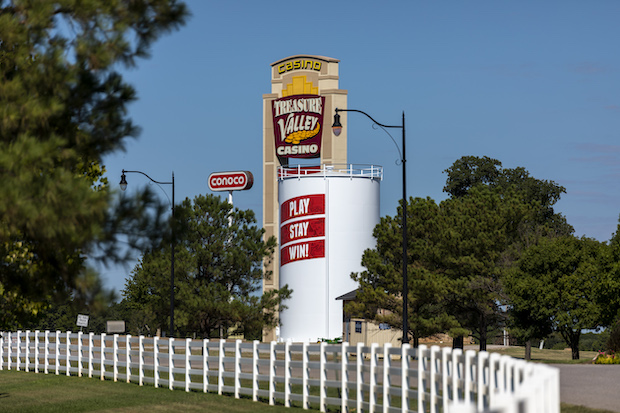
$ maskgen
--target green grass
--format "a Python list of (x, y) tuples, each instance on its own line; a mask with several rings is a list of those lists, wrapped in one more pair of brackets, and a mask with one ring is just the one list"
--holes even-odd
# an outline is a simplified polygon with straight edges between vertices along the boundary
[(602, 410), (589, 408), (582, 406), (569, 405), (569, 404), (562, 403), (561, 406), (561, 413), (613, 413), (613, 412), (606, 410)]
[[(532, 348), (531, 355), (531, 361), (543, 363), (562, 364), (587, 364), (592, 362), (593, 358), (599, 354), (593, 351), (580, 351), (580, 360), (572, 360), (572, 354), (570, 349), (560, 350), (556, 350)], [(524, 359), (525, 355), (525, 348), (513, 346), (505, 349), (490, 349), (489, 352), (494, 352), (520, 359)]]
[(78, 411), (167, 412), (195, 411), (232, 412), (288, 412), (302, 410), (269, 405), (261, 402), (253, 402), (247, 399), (236, 399), (230, 396), (220, 396), (216, 394), (178, 390), (171, 391), (167, 389), (117, 382), (75, 377), (60, 376), (11, 371), (0, 371), (0, 409), (3, 413), (14, 412), (74, 412)]
[[(236, 399), (229, 395), (220, 396), (211, 393), (193, 392), (188, 393), (179, 389), (171, 391), (166, 388), (156, 388), (147, 385), (142, 387), (132, 383), (116, 382), (108, 380), (102, 381), (97, 378), (91, 378), (48, 374), (11, 371), (0, 371), (0, 412), (31, 412), (35, 413), (92, 411), (111, 412), (140, 412), (147, 411), (156, 412), (207, 411), (232, 413), (237, 412), (292, 412), (304, 410), (300, 408), (288, 408), (281, 406), (270, 406), (265, 402), (253, 402), (248, 399)], [(610, 412), (562, 403), (561, 413), (608, 413)], [(339, 409), (330, 408), (331, 412)]]

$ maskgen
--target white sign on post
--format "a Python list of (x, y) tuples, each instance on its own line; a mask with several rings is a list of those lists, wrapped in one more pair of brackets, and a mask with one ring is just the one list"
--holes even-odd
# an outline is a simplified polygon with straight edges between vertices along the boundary
[(77, 319), (76, 325), (80, 327), (86, 327), (88, 326), (89, 316), (87, 315), (78, 314)]

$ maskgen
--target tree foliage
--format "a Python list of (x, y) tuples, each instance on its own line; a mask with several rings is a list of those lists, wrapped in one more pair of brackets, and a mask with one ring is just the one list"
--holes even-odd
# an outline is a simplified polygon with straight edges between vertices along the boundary
[(146, 0), (124, 1), (90, 0), (86, 1), (62, 0), (45, 1), (3, 0), (0, 5), (0, 177), (3, 183), (0, 189), (0, 328), (17, 328), (32, 321), (52, 302), (64, 299), (74, 290), (77, 276), (84, 271), (84, 259), (98, 239), (110, 239), (107, 221), (111, 199), (103, 175), (102, 156), (123, 148), (124, 138), (137, 136), (138, 129), (127, 116), (127, 105), (137, 97), (133, 88), (124, 83), (117, 69), (119, 65), (134, 66), (139, 58), (147, 56), (150, 45), (162, 34), (176, 28), (185, 21), (186, 8), (174, 0)]
[[(446, 331), (459, 326), (455, 318), (445, 312), (444, 299), (452, 289), (451, 281), (440, 271), (436, 271), (440, 254), (437, 245), (441, 225), (440, 220), (440, 207), (431, 199), (416, 198), (409, 201), (407, 205), (408, 231), (408, 335), (412, 336), (416, 346), (419, 338)], [(367, 270), (352, 276), (359, 284), (355, 302), (348, 303), (348, 312), (402, 329), (403, 323), (403, 310), (402, 289), (403, 285), (402, 266), (402, 203), (396, 217), (383, 217), (372, 233), (377, 240), (376, 248), (365, 250), (361, 262)]]
[[(523, 168), (502, 169), (499, 161), (486, 157), (462, 157), (446, 170), (448, 177), (444, 190), (451, 196), (438, 205), (431, 199), (410, 199), (407, 204), (408, 224), (408, 297), (411, 334), (415, 339), (435, 333), (449, 331), (454, 336), (471, 333), (480, 340), (481, 349), (485, 349), (489, 331), (506, 324), (506, 314), (501, 305), (506, 301), (501, 281), (525, 249), (539, 238), (573, 233), (562, 215), (555, 213), (553, 206), (565, 190), (554, 182), (535, 179)], [(357, 302), (349, 308), (355, 313), (398, 327), (402, 326), (402, 269), (401, 204), (396, 217), (383, 217), (374, 232), (377, 242), (376, 248), (365, 251), (362, 262), (368, 271), (352, 275), (359, 283)]]
[(614, 283), (610, 277), (608, 248), (605, 244), (589, 238), (578, 238), (571, 236), (554, 238), (541, 238), (537, 244), (528, 248), (520, 259), (514, 272), (505, 280), (506, 290), (515, 309), (528, 314), (534, 320), (529, 327), (541, 326), (544, 334), (548, 325), (559, 332), (572, 350), (572, 359), (579, 359), (579, 340), (583, 329), (594, 329), (610, 325), (612, 320), (607, 309), (610, 303), (606, 302), (604, 292), (610, 289)]
[[(228, 203), (213, 195), (195, 197), (192, 203), (188, 198), (177, 208), (177, 247), (175, 251), (175, 328), (182, 333), (196, 332), (205, 337), (226, 337), (231, 331), (258, 339), (264, 326), (275, 326), (277, 322), (276, 309), (284, 310), (283, 300), (290, 297), (291, 291), (286, 287), (259, 295), (263, 274), (262, 265), (264, 260), (270, 258), (276, 246), (275, 238), (262, 241), (264, 230), (256, 227), (254, 213), (250, 210), (242, 211), (231, 207)], [(167, 245), (145, 253), (129, 279), (123, 292), (126, 304), (142, 315), (142, 324), (135, 327), (145, 330), (165, 329), (169, 321), (169, 304), (170, 250)]]

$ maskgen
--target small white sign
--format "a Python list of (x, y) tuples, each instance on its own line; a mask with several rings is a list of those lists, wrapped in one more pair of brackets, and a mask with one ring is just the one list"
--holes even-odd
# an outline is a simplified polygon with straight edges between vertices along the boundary
[(86, 327), (88, 326), (89, 316), (87, 315), (78, 314), (77, 319), (77, 323), (76, 321), (77, 326), (82, 327)]

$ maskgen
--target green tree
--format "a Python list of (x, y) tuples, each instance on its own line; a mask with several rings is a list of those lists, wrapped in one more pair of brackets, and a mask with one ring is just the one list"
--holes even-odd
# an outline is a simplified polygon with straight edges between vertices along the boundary
[(502, 168), (501, 162), (495, 159), (487, 157), (464, 156), (459, 159), (450, 167), (444, 171), (448, 175), (444, 191), (453, 199), (467, 196), (471, 189), (480, 185), (485, 185), (502, 194), (512, 190), (523, 202), (535, 205), (538, 209), (534, 220), (522, 228), (524, 241), (535, 242), (535, 237), (550, 235), (570, 235), (575, 231), (566, 221), (564, 216), (554, 211), (553, 207), (567, 190), (553, 181), (536, 179), (523, 167), (509, 168)]
[(110, 214), (111, 194), (101, 177), (103, 173), (102, 157), (123, 147), (124, 139), (138, 135), (138, 129), (127, 116), (127, 105), (136, 98), (134, 90), (124, 82), (116, 70), (120, 65), (134, 66), (139, 58), (147, 57), (151, 44), (163, 34), (183, 24), (187, 13), (184, 5), (173, 0), (145, 0), (123, 1), (93, 0), (77, 2), (72, 0), (32, 1), (20, 0), (0, 0), (0, 180), (0, 269), (0, 328), (18, 328), (34, 321), (53, 303), (67, 299), (76, 286), (77, 276), (84, 271), (85, 259), (99, 239), (105, 241), (110, 251), (113, 237), (109, 231), (122, 215)]
[[(510, 236), (510, 240), (506, 245), (506, 250), (502, 253), (503, 269), (510, 268), (528, 246), (535, 244), (540, 237), (553, 237), (570, 235), (575, 231), (566, 221), (565, 216), (555, 212), (553, 207), (565, 192), (565, 188), (552, 181), (535, 179), (522, 167), (503, 169), (500, 161), (487, 157), (466, 156), (459, 159), (445, 171), (448, 176), (444, 191), (451, 195), (451, 200), (466, 199), (474, 188), (484, 186), (501, 196), (509, 194), (530, 208), (529, 213), (523, 217)], [(520, 311), (517, 307), (511, 306), (509, 323), (512, 328), (512, 333), (522, 338), (528, 343), (532, 339), (537, 338), (549, 329), (544, 322), (533, 317), (529, 313)], [(506, 303), (497, 274), (494, 278), (493, 284), (499, 301)]]
[(489, 187), (479, 185), (469, 190), (467, 196), (445, 200), (441, 205), (443, 222), (440, 228), (438, 246), (441, 258), (439, 266), (454, 284), (453, 293), (449, 298), (450, 313), (458, 319), (461, 327), (469, 329), (479, 341), (481, 350), (485, 350), (489, 332), (505, 322), (505, 315), (500, 306), (503, 297), (500, 280), (511, 265), (514, 245), (520, 241), (521, 227), (530, 220), (533, 214), (530, 204), (523, 203), (520, 198), (510, 191), (502, 193)]
[[(437, 248), (440, 209), (432, 199), (411, 199), (407, 206), (408, 230), (408, 335), (413, 337), (413, 344), (417, 347), (419, 338), (442, 332), (458, 327), (457, 320), (446, 312), (445, 299), (452, 288), (452, 284), (437, 267), (439, 255)], [(352, 274), (352, 278), (359, 283), (356, 300), (348, 304), (347, 312), (381, 323), (386, 323), (395, 328), (402, 329), (403, 306), (402, 293), (403, 280), (402, 273), (402, 203), (396, 217), (383, 217), (372, 233), (377, 241), (376, 247), (365, 251), (362, 258), (362, 265), (368, 270)]]
[[(613, 288), (614, 281), (610, 274), (610, 258), (608, 245), (589, 238), (578, 238), (571, 236), (553, 238), (540, 238), (537, 244), (528, 248), (518, 262), (516, 269), (506, 278), (505, 287), (510, 300), (518, 311), (529, 313), (535, 321), (535, 325), (550, 325), (560, 333), (572, 351), (572, 359), (579, 359), (579, 341), (583, 330), (609, 326), (613, 319), (612, 311), (608, 311), (607, 292)], [(545, 323), (539, 324), (540, 319)]]
[[(259, 295), (263, 273), (262, 266), (263, 261), (270, 258), (276, 246), (275, 238), (262, 241), (264, 230), (256, 227), (254, 213), (250, 210), (233, 209), (228, 202), (212, 195), (194, 197), (193, 202), (187, 199), (176, 209), (177, 233), (177, 248), (175, 252), (175, 328), (182, 333), (196, 332), (206, 337), (226, 337), (230, 331), (255, 338), (264, 326), (275, 326), (277, 322), (276, 309), (284, 310), (283, 300), (289, 298), (292, 292), (286, 287)], [(123, 291), (125, 301), (137, 311), (146, 312), (145, 320), (150, 319), (150, 329), (159, 328), (164, 329), (169, 321), (169, 298), (170, 251), (167, 245), (159, 249), (150, 251), (144, 254), (139, 265), (135, 268)]]

